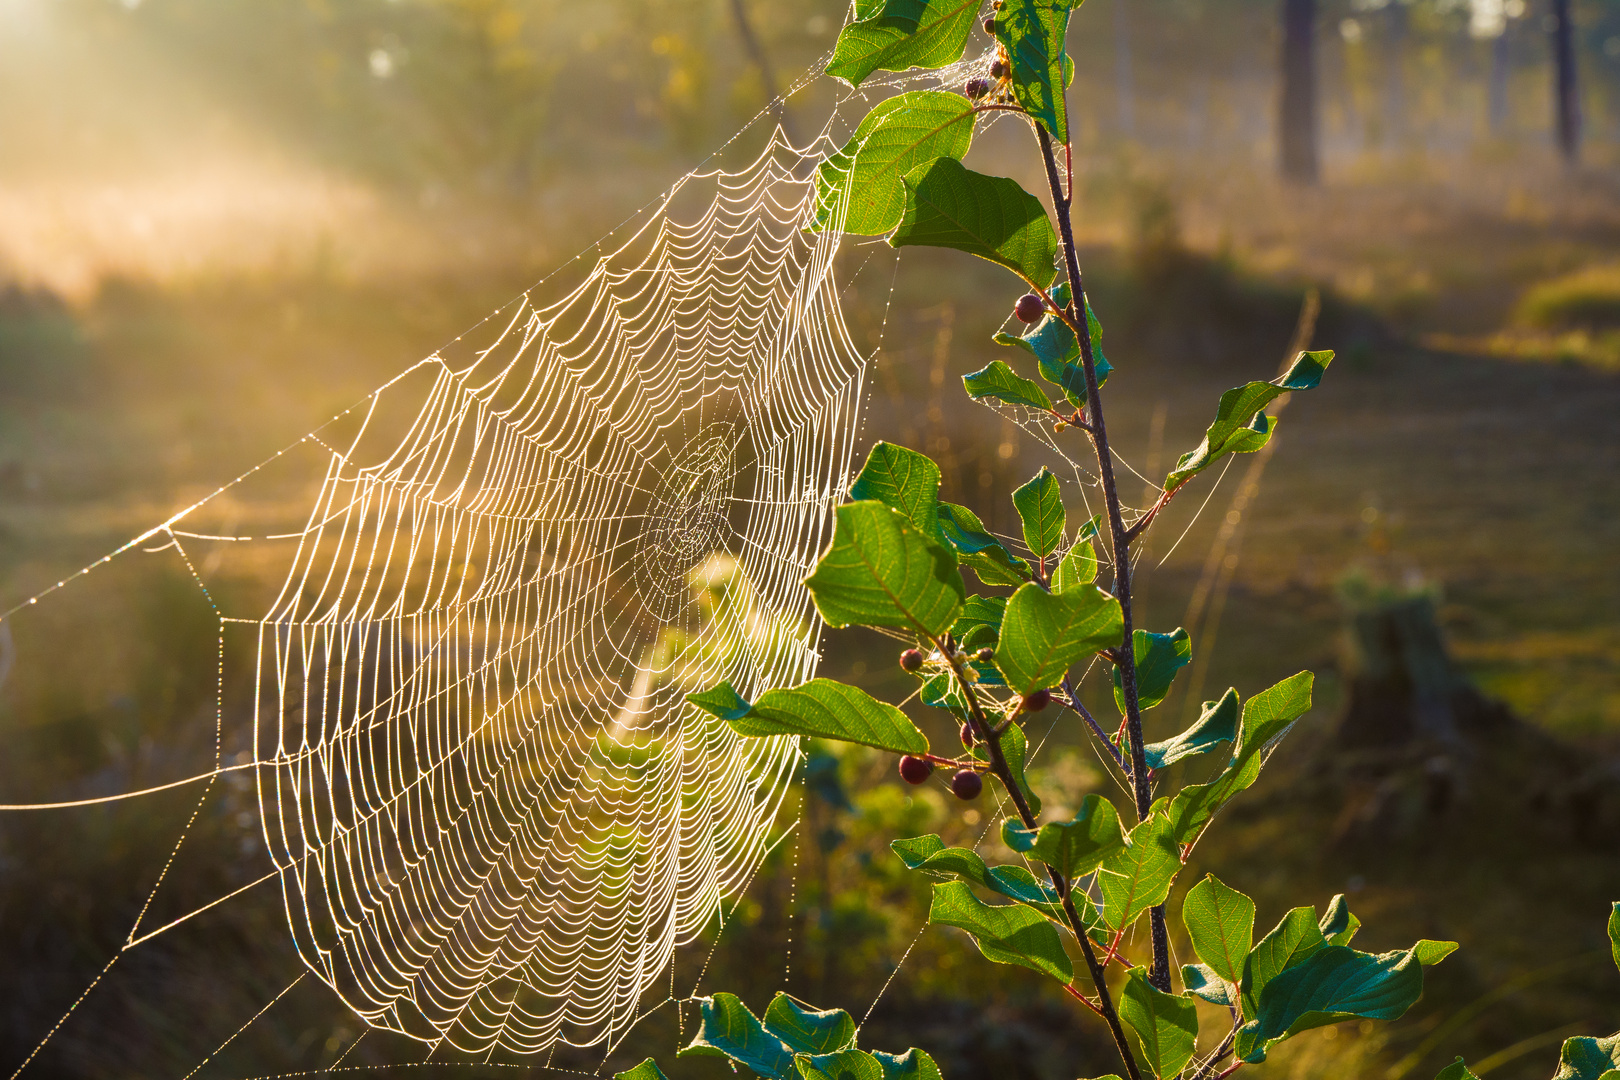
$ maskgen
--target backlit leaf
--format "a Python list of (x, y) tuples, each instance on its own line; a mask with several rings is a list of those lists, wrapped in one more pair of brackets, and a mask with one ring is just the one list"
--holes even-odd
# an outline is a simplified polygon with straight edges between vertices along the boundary
[(1330, 902), (1327, 910), (1319, 921), (1319, 929), (1329, 945), (1348, 945), (1360, 928), (1361, 922), (1350, 910), (1343, 894), (1337, 894)]
[(1052, 410), (1052, 403), (1043, 390), (1035, 383), (1018, 375), (1004, 362), (996, 360), (980, 370), (963, 377), (964, 387), (969, 396), (976, 400), (988, 397), (1008, 403), (1027, 407), (1045, 412)]
[(822, 1054), (800, 1054), (795, 1059), (795, 1065), (802, 1080), (884, 1080), (884, 1069), (875, 1057), (857, 1049), (849, 1048), (834, 1053)]
[(974, 109), (972, 103), (960, 95), (939, 91), (913, 91), (882, 101), (865, 116), (849, 141), (818, 168), (816, 182), (816, 231), (835, 223), (844, 199), (842, 232), (874, 236), (889, 233), (901, 220), (905, 203), (903, 175), (918, 165), (939, 157), (962, 158), (972, 144)]
[(1016, 100), (1060, 144), (1068, 142), (1068, 127), (1064, 96), (1066, 57), (1065, 42), (1071, 8), (1071, 0), (1005, 0), (995, 14), (995, 35), (1005, 48), (1011, 63), (1011, 76)]
[(916, 1048), (911, 1048), (905, 1054), (897, 1056), (875, 1051), (873, 1055), (882, 1067), (884, 1080), (943, 1080), (935, 1061), (925, 1052)]
[(633, 1068), (613, 1075), (613, 1080), (667, 1080), (653, 1058), (649, 1057)]
[(1034, 573), (1026, 561), (1012, 554), (986, 530), (978, 517), (969, 508), (943, 501), (939, 506), (940, 525), (949, 543), (956, 550), (961, 567), (973, 570), (985, 585), (1018, 585), (1032, 579)]
[(1103, 899), (1103, 916), (1109, 927), (1117, 931), (1129, 926), (1148, 909), (1164, 902), (1181, 867), (1180, 855), (1169, 820), (1163, 813), (1155, 811), (1131, 829), (1127, 835), (1125, 846), (1107, 855), (1098, 871), (1097, 880)]
[(1073, 968), (1056, 927), (1044, 917), (1020, 905), (990, 906), (978, 900), (965, 883), (958, 881), (934, 885), (929, 923), (959, 928), (969, 933), (985, 957), (997, 963), (1020, 965), (1052, 977), (1067, 985), (1073, 980)]
[(1012, 850), (1030, 855), (1058, 871), (1063, 877), (1071, 879), (1092, 872), (1109, 856), (1123, 847), (1125, 840), (1115, 808), (1109, 800), (1093, 792), (1084, 797), (1079, 810), (1070, 821), (1043, 824), (1036, 833), (1024, 827), (1021, 822), (1010, 819), (1003, 826), (1003, 839)]
[(902, 71), (912, 67), (937, 68), (960, 60), (977, 16), (978, 0), (875, 0), (856, 11), (862, 18), (842, 29), (826, 72), (856, 86), (875, 70)]
[(1093, 540), (1097, 534), (1101, 515), (1097, 515), (1083, 525), (1067, 552), (1060, 558), (1051, 578), (1052, 591), (1060, 592), (1092, 584), (1097, 576), (1098, 562)]
[(1176, 1077), (1192, 1057), (1198, 1030), (1197, 1008), (1192, 999), (1160, 991), (1149, 982), (1145, 968), (1135, 967), (1130, 972), (1119, 1000), (1119, 1014), (1137, 1034), (1144, 1055), (1158, 1077)]
[(1202, 753), (1223, 742), (1231, 742), (1236, 738), (1240, 716), (1239, 699), (1235, 689), (1230, 689), (1219, 701), (1204, 703), (1199, 720), (1186, 730), (1171, 739), (1144, 746), (1144, 753), (1149, 768), (1157, 770), (1184, 758)]
[(1020, 518), (1026, 545), (1037, 558), (1044, 558), (1057, 550), (1062, 541), (1065, 525), (1065, 513), (1059, 483), (1050, 470), (1043, 466), (1033, 478), (1013, 492), (1012, 499)]
[(828, 679), (816, 679), (794, 688), (768, 690), (740, 716), (725, 704), (728, 695), (742, 701), (727, 682), (704, 693), (688, 695), (687, 700), (723, 718), (737, 733), (748, 736), (803, 735), (856, 743), (903, 754), (927, 754), (928, 740), (897, 707), (877, 700), (856, 687)]
[(1301, 963), (1326, 945), (1313, 907), (1303, 906), (1290, 910), (1274, 929), (1263, 938), (1250, 952), (1244, 963), (1240, 986), (1242, 1010), (1246, 1018), (1253, 1019), (1257, 1014), (1259, 996), (1269, 982), (1290, 966)]
[(940, 158), (914, 168), (904, 176), (906, 207), (901, 223), (889, 241), (894, 246), (929, 246), (953, 248), (1007, 267), (1035, 287), (1045, 289), (1056, 277), (1057, 236), (1042, 204), (1010, 178), (986, 176), (966, 169), (953, 158)]
[[(999, 738), (1002, 754), (1032, 813), (1040, 814), (1042, 803), (1028, 783), (1025, 773), (1028, 753), (1028, 745), (1026, 733), (1016, 722), (1009, 725)], [(972, 754), (977, 760), (989, 762), (988, 748), (981, 742), (975, 745)]]
[(747, 1067), (766, 1080), (788, 1080), (797, 1075), (791, 1051), (781, 1040), (769, 1033), (734, 994), (718, 993), (710, 997), (697, 999), (700, 1006), (700, 1027), (692, 1042), (677, 1053), (677, 1057), (698, 1056), (727, 1057)]
[(1200, 964), (1182, 966), (1183, 984), (1186, 992), (1213, 1004), (1225, 1007), (1235, 1006), (1238, 1002), (1236, 987), (1222, 978), (1208, 965)]
[(1255, 903), (1244, 894), (1227, 886), (1210, 874), (1188, 891), (1183, 904), (1182, 918), (1198, 958), (1224, 981), (1237, 984), (1243, 974), (1244, 964), (1251, 948), (1255, 914)]
[(1118, 601), (1094, 586), (1084, 586), (1049, 594), (1032, 582), (1018, 588), (1008, 603), (994, 660), (1010, 688), (1023, 695), (1059, 684), (1071, 665), (1119, 642), (1123, 634), (1123, 618)]
[[(999, 331), (993, 338), (999, 344), (1022, 347), (1036, 359), (1040, 376), (1063, 389), (1066, 398), (1072, 406), (1084, 407), (1088, 397), (1078, 339), (1066, 321), (1055, 312), (1049, 310), (1020, 337)], [(1105, 383), (1112, 368), (1100, 351), (1100, 327), (1091, 319), (1093, 326), (1093, 359), (1099, 388)], [(1060, 309), (1068, 307), (1071, 294), (1067, 281), (1052, 286), (1049, 294)]]
[(833, 542), (805, 583), (822, 618), (832, 627), (860, 624), (907, 627), (933, 639), (952, 624), (966, 592), (953, 554), (903, 516), (877, 500), (866, 500), (837, 507)]
[(1613, 904), (1607, 927), (1613, 957), (1617, 967), (1620, 967), (1620, 901)]
[[(1158, 634), (1139, 629), (1133, 632), (1133, 646), (1138, 704), (1143, 711), (1161, 703), (1167, 695), (1177, 672), (1191, 660), (1191, 639), (1185, 629), (1179, 628), (1168, 634)], [(1116, 666), (1114, 671), (1115, 699), (1121, 713), (1125, 713), (1126, 707), (1120, 671)]]
[(797, 1054), (829, 1054), (853, 1046), (856, 1035), (856, 1026), (851, 1016), (842, 1009), (817, 1010), (783, 992), (779, 992), (769, 1005), (763, 1019), (763, 1026)]
[(937, 464), (925, 455), (901, 446), (881, 441), (874, 445), (849, 492), (851, 501), (876, 500), (904, 515), (921, 531), (950, 551), (949, 545), (940, 525), (938, 493), (940, 484), (940, 472)]
[(1233, 1051), (1239, 1059), (1250, 1062), (1264, 1061), (1267, 1049), (1275, 1042), (1307, 1030), (1353, 1018), (1388, 1020), (1399, 1018), (1421, 995), (1423, 986), (1422, 965), (1412, 951), (1394, 952), (1376, 956), (1341, 946), (1323, 946), (1306, 959), (1277, 974), (1260, 993), (1256, 1017), (1241, 1028)]
[(1566, 1040), (1561, 1049), (1559, 1069), (1552, 1080), (1609, 1080), (1610, 1073), (1620, 1068), (1620, 1032), (1608, 1038), (1578, 1037)]
[(1444, 1068), (1436, 1075), (1435, 1080), (1480, 1080), (1466, 1065), (1462, 1057), (1458, 1056), (1452, 1063)]
[(891, 848), (909, 868), (939, 881), (962, 880), (1002, 895), (1032, 908), (1061, 923), (1067, 920), (1059, 898), (1052, 886), (1038, 880), (1023, 866), (1006, 866), (988, 867), (975, 852), (959, 847), (946, 847), (937, 835), (930, 835), (891, 842)]

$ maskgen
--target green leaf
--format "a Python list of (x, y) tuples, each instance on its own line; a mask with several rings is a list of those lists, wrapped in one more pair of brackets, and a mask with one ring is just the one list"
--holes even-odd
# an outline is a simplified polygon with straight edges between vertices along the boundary
[(1044, 466), (1033, 478), (1013, 492), (1012, 498), (1021, 521), (1024, 538), (1029, 549), (1038, 558), (1044, 559), (1060, 546), (1065, 528), (1065, 516), (1060, 487), (1056, 477)]
[(749, 714), (753, 707), (746, 699), (742, 698), (728, 682), (723, 682), (708, 690), (687, 695), (685, 700), (728, 722), (739, 720)]
[(1466, 1065), (1463, 1057), (1459, 1056), (1453, 1062), (1438, 1073), (1434, 1080), (1480, 1080)]
[(1182, 966), (1183, 984), (1186, 992), (1216, 1005), (1230, 1007), (1237, 1004), (1236, 987), (1222, 978), (1209, 965), (1200, 964)]
[(1567, 1039), (1563, 1044), (1560, 1056), (1560, 1068), (1552, 1080), (1607, 1080), (1610, 1072), (1620, 1068), (1620, 1032), (1608, 1038), (1578, 1037)]
[(903, 175), (917, 165), (941, 157), (961, 159), (972, 144), (974, 112), (973, 104), (960, 95), (938, 91), (916, 91), (892, 97), (875, 106), (861, 122), (850, 140), (817, 170), (815, 232), (835, 223), (841, 204), (847, 197), (842, 228), (845, 233), (874, 236), (886, 234), (899, 224), (905, 205)]
[(936, 463), (921, 453), (880, 440), (872, 449), (849, 494), (851, 501), (876, 500), (902, 514), (920, 531), (949, 551), (950, 547), (940, 523), (938, 492), (940, 484), (940, 471)]
[[(1178, 671), (1191, 661), (1191, 639), (1185, 629), (1179, 628), (1169, 634), (1158, 634), (1139, 629), (1134, 631), (1133, 637), (1138, 705), (1143, 710), (1154, 707), (1164, 700)], [(1122, 715), (1126, 709), (1120, 670), (1116, 667), (1114, 671), (1115, 699)]]
[(1047, 917), (1062, 923), (1067, 919), (1059, 897), (1050, 886), (1038, 881), (1026, 868), (1015, 866), (987, 867), (982, 858), (966, 848), (946, 847), (937, 835), (930, 835), (891, 842), (891, 848), (909, 868), (938, 881), (962, 880), (997, 893), (1039, 911)]
[(1617, 967), (1620, 967), (1620, 901), (1613, 904), (1607, 927), (1613, 957)]
[(1291, 966), (1302, 962), (1326, 946), (1313, 907), (1301, 906), (1289, 911), (1274, 929), (1251, 950), (1244, 963), (1240, 985), (1242, 1012), (1245, 1018), (1252, 1019), (1257, 1015), (1259, 997), (1272, 979)]
[(1148, 767), (1157, 770), (1184, 758), (1202, 753), (1221, 743), (1235, 741), (1240, 717), (1239, 700), (1236, 689), (1229, 689), (1219, 701), (1204, 702), (1199, 721), (1172, 739), (1146, 745), (1144, 751)]
[(1449, 941), (1439, 941), (1427, 939), (1420, 939), (1409, 951), (1416, 957), (1421, 965), (1425, 967), (1437, 965), (1459, 948), (1458, 943)]
[(1198, 1031), (1197, 1007), (1190, 999), (1161, 991), (1152, 985), (1142, 967), (1131, 969), (1120, 999), (1119, 1014), (1137, 1034), (1144, 1055), (1158, 1077), (1176, 1077), (1192, 1057)]
[(740, 717), (731, 709), (719, 710), (712, 703), (729, 695), (741, 701), (727, 682), (705, 693), (688, 695), (687, 700), (721, 717), (738, 733), (747, 736), (804, 735), (860, 744), (903, 754), (927, 754), (928, 739), (897, 707), (878, 701), (856, 687), (820, 677), (795, 688), (769, 690)]
[(633, 1068), (613, 1075), (613, 1080), (667, 1080), (653, 1058), (649, 1057)]
[(1361, 922), (1350, 910), (1343, 894), (1337, 894), (1330, 902), (1328, 909), (1319, 921), (1319, 928), (1327, 943), (1333, 945), (1348, 945), (1360, 928)]
[(856, 1026), (851, 1016), (843, 1010), (816, 1010), (782, 991), (773, 998), (763, 1018), (763, 1027), (798, 1054), (830, 1054), (853, 1046), (856, 1036)]
[(1046, 918), (1020, 905), (990, 906), (978, 900), (965, 883), (958, 881), (934, 885), (929, 923), (956, 927), (972, 935), (982, 954), (993, 962), (1019, 965), (1050, 976), (1067, 986), (1073, 979), (1073, 968), (1057, 930)]
[(1283, 393), (1315, 388), (1333, 357), (1332, 351), (1301, 352), (1287, 373), (1272, 382), (1251, 382), (1222, 394), (1215, 418), (1199, 446), (1181, 457), (1165, 481), (1164, 490), (1169, 493), (1228, 453), (1250, 452), (1260, 449), (1271, 437), (1275, 425), (1260, 411)]
[(805, 583), (822, 618), (833, 628), (856, 624), (906, 627), (933, 639), (950, 627), (966, 593), (954, 555), (899, 513), (877, 501), (866, 500), (837, 507), (833, 542)]
[[(1040, 376), (1060, 387), (1071, 405), (1084, 407), (1088, 396), (1079, 344), (1074, 332), (1060, 314), (1049, 310), (1020, 337), (999, 331), (992, 339), (999, 344), (1022, 347), (1036, 359)], [(1093, 319), (1093, 357), (1099, 388), (1103, 385), (1112, 369), (1100, 351), (1100, 327), (1096, 327)], [(1067, 308), (1071, 296), (1068, 283), (1062, 282), (1052, 287), (1049, 294), (1060, 309)]]
[(1034, 574), (1026, 561), (1013, 555), (994, 537), (989, 534), (978, 517), (969, 508), (943, 501), (939, 506), (940, 525), (949, 543), (957, 552), (961, 567), (973, 569), (985, 585), (1018, 585), (1030, 580)]
[(1074, 542), (1058, 562), (1051, 579), (1052, 591), (1062, 592), (1092, 584), (1097, 576), (1098, 562), (1093, 542), (1100, 524), (1100, 515), (1096, 515), (1082, 526)]
[(1244, 704), (1240, 733), (1233, 756), (1226, 769), (1210, 783), (1186, 786), (1171, 801), (1169, 812), (1174, 825), (1177, 843), (1192, 844), (1216, 812), (1229, 800), (1254, 783), (1260, 772), (1266, 747), (1286, 732), (1293, 722), (1309, 710), (1314, 676), (1309, 672), (1301, 672), (1256, 695)]
[(925, 1052), (916, 1048), (911, 1048), (903, 1055), (896, 1056), (881, 1052), (874, 1052), (873, 1056), (878, 1060), (883, 1070), (884, 1080), (943, 1080), (935, 1061)]
[(1052, 403), (1043, 390), (1035, 383), (1018, 375), (1003, 361), (995, 360), (981, 370), (963, 377), (964, 388), (969, 396), (976, 400), (989, 397), (1005, 402), (1043, 411), (1052, 411)]
[(915, 168), (904, 176), (906, 207), (902, 222), (889, 241), (894, 246), (934, 246), (960, 250), (1009, 268), (1036, 288), (1046, 289), (1056, 276), (1057, 236), (1041, 203), (1010, 178), (986, 176), (966, 169), (953, 158), (940, 158)]
[(1058, 143), (1068, 143), (1068, 127), (1064, 97), (1066, 56), (1065, 41), (1071, 9), (1071, 0), (1003, 0), (1002, 6), (995, 12), (995, 36), (1005, 48), (1011, 63), (1011, 75), (1015, 97), (1028, 113), (1035, 118)]
[(1008, 602), (994, 659), (1008, 686), (1021, 695), (1058, 685), (1072, 664), (1122, 640), (1123, 618), (1118, 601), (1092, 585), (1049, 594), (1032, 582), (1020, 587)]
[(977, 15), (978, 0), (877, 0), (856, 12), (866, 16), (842, 29), (825, 72), (857, 86), (875, 70), (903, 71), (911, 67), (938, 68), (960, 60)]
[(1251, 948), (1255, 914), (1255, 903), (1244, 894), (1227, 886), (1210, 873), (1189, 890), (1184, 901), (1182, 916), (1194, 949), (1200, 959), (1220, 978), (1230, 983), (1237, 983), (1242, 977), (1245, 961)]
[(1421, 996), (1423, 985), (1422, 966), (1412, 951), (1387, 953), (1379, 956), (1358, 952), (1345, 946), (1324, 946), (1303, 961), (1277, 974), (1260, 993), (1257, 1016), (1240, 1029), (1234, 1048), (1237, 1058), (1253, 1063), (1263, 1061), (1270, 1045), (1301, 1032), (1352, 1018), (1391, 1020), (1400, 1017)]
[(766, 1080), (789, 1080), (795, 1073), (792, 1053), (782, 1041), (769, 1033), (735, 995), (717, 992), (713, 997), (699, 998), (701, 1020), (699, 1030), (691, 1043), (677, 1053), (677, 1057), (698, 1056), (720, 1056), (729, 1058), (747, 1067)]
[(1080, 809), (1070, 821), (1047, 823), (1036, 832), (1026, 828), (1018, 821), (1009, 818), (1003, 825), (1003, 839), (1012, 850), (1031, 855), (1070, 879), (1089, 873), (1097, 868), (1109, 856), (1124, 847), (1125, 839), (1116, 810), (1109, 800), (1093, 792), (1083, 798)]
[(949, 632), (963, 650), (970, 651), (985, 647), (994, 647), (998, 640), (1007, 602), (1006, 597), (991, 597), (970, 595), (966, 599), (960, 614)]
[(1175, 842), (1170, 820), (1161, 812), (1155, 811), (1131, 829), (1126, 838), (1125, 846), (1109, 854), (1100, 865), (1097, 879), (1103, 900), (1103, 916), (1109, 927), (1117, 931), (1127, 929), (1144, 911), (1165, 901), (1181, 864), (1179, 849)]
[(884, 1080), (884, 1070), (876, 1058), (858, 1049), (850, 1048), (833, 1053), (821, 1054), (800, 1054), (795, 1059), (795, 1064), (802, 1080)]
[[(1025, 774), (1028, 751), (1027, 735), (1017, 723), (1013, 723), (1002, 733), (1000, 744), (1002, 754), (1031, 812), (1038, 815), (1041, 810), (1042, 803), (1028, 783)], [(977, 760), (989, 762), (988, 748), (981, 742), (975, 745), (972, 754)]]

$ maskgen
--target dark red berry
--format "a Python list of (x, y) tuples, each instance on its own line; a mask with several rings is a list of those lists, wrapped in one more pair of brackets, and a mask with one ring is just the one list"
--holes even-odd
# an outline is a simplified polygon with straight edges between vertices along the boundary
[(1045, 312), (1045, 304), (1043, 298), (1035, 293), (1027, 293), (1020, 297), (1015, 304), (1015, 314), (1019, 320), (1027, 324), (1032, 324), (1040, 320)]
[(952, 778), (951, 787), (954, 794), (959, 798), (965, 800), (972, 800), (978, 797), (982, 790), (983, 782), (979, 773), (969, 769), (964, 769), (957, 772)]
[(916, 673), (922, 669), (924, 662), (924, 655), (920, 650), (913, 648), (902, 652), (899, 659), (900, 667), (909, 673)]
[(1023, 697), (1022, 705), (1024, 712), (1038, 712), (1047, 707), (1051, 700), (1050, 690), (1039, 689)]
[(1004, 61), (998, 60), (993, 62), (990, 68), (990, 74), (993, 78), (998, 80), (1006, 78), (1009, 73), (1008, 65)]
[(960, 734), (960, 738), (964, 747), (971, 749), (975, 743), (975, 735), (971, 723), (965, 722), (961, 725)]
[(968, 98), (976, 100), (986, 95), (991, 90), (991, 83), (986, 79), (977, 77), (968, 80), (964, 86), (965, 93)]
[(994, 649), (990, 647), (983, 647), (978, 650), (975, 655), (975, 659), (980, 662), (989, 662), (993, 660), (994, 656)]
[(926, 759), (909, 755), (901, 757), (899, 761), (899, 772), (901, 776), (907, 783), (915, 785), (924, 783), (931, 775), (934, 768), (933, 764)]
[(987, 17), (983, 22), (983, 28), (985, 33), (993, 36), (995, 33), (995, 19)]

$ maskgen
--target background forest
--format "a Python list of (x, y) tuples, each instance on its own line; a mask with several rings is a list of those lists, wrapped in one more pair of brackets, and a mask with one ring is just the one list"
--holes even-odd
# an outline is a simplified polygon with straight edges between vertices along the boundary
[[(1285, 1076), (1428, 1077), (1461, 1052), (1480, 1077), (1548, 1077), (1563, 1037), (1620, 1027), (1620, 980), (1609, 962), (1602, 922), (1620, 883), (1620, 271), (1620, 1), (1569, 0), (1580, 145), (1573, 160), (1559, 148), (1554, 55), (1560, 0), (1089, 0), (1073, 20), (1079, 242), (1111, 354), (1131, 364), (1109, 407), (1117, 443), (1147, 476), (1199, 436), (1214, 394), (1283, 358), (1312, 290), (1322, 305), (1310, 344), (1339, 350), (1334, 382), (1292, 410), (1279, 438), (1299, 442), (1259, 474), (1167, 511), (1144, 562), (1153, 623), (1193, 627), (1201, 653), (1148, 737), (1161, 738), (1228, 682), (1262, 686), (1305, 666), (1319, 671), (1316, 712), (1201, 858), (1246, 884), (1269, 926), (1287, 897), (1344, 894), (1389, 943), (1421, 936), (1463, 944), (1402, 1024), (1329, 1027), (1293, 1042), (1264, 1067)], [(834, 0), (300, 0), (0, 0), (0, 610), (22, 601), (266, 457), (456, 334), (636, 211), (790, 88), (780, 121), (800, 141), (817, 133), (839, 92), (815, 72), (848, 13)], [(778, 849), (721, 938), (705, 983), (760, 1005), (777, 988), (869, 1018), (877, 1043), (926, 1047), (950, 1077), (1068, 1077), (1077, 1058), (1108, 1056), (1059, 995), (1011, 977), (922, 926), (927, 893), (886, 850), (888, 835), (977, 836), (978, 811), (932, 788), (902, 789), (879, 754), (813, 746), (795, 841)], [(185, 571), (154, 561), (87, 598), (66, 591), (25, 621), (0, 621), (0, 802), (65, 799), (125, 790), (181, 773), (213, 753), (214, 621)], [(0, 1071), (22, 1060), (119, 947), (195, 800), (185, 794), (89, 810), (0, 818)], [(943, 465), (945, 498), (965, 500), (1035, 471), (1035, 445), (954, 391), (956, 378), (987, 363), (1006, 300), (993, 271), (908, 251), (888, 292), (863, 290), (846, 301), (854, 340), (877, 353), (865, 434), (925, 450)], [(275, 901), (233, 904), (136, 954), (88, 998), (35, 1065), (49, 1076), (184, 1075), (297, 974), (282, 912)], [(361, 1026), (310, 979), (229, 1045), (200, 1075), (254, 1076), (327, 1068), (353, 1047)], [(1320, 182), (1280, 180), (1278, 122), (1284, 9), (1313, 10)], [(264, 872), (252, 791), (244, 785), (196, 827), (198, 893), (219, 896)], [(823, 672), (903, 697), (886, 642), (854, 632), (827, 636)], [(1059, 735), (1038, 768), (1075, 795), (1106, 781), (1078, 735)], [(1451, 752), (1414, 754), (1397, 719), (1441, 701), (1461, 734)], [(673, 1076), (721, 1076), (712, 1062), (669, 1063), (674, 1019), (647, 1023), (610, 1066), (657, 1053)], [(415, 1061), (408, 1045), (369, 1036), (343, 1067)], [(78, 677), (47, 680), (45, 659), (67, 652)], [(1016, 530), (1011, 505), (983, 515), (992, 530)], [(550, 1064), (591, 1070), (600, 1056), (582, 1053)]]

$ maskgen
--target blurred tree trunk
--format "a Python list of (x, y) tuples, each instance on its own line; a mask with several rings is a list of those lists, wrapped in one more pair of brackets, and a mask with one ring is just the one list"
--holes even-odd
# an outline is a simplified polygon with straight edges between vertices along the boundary
[(1118, 123), (1121, 133), (1127, 137), (1135, 137), (1134, 105), (1134, 90), (1129, 27), (1126, 0), (1114, 0), (1113, 7), (1116, 101)]
[(1407, 112), (1405, 80), (1405, 56), (1409, 25), (1409, 14), (1406, 6), (1397, 0), (1387, 6), (1388, 38), (1385, 51), (1385, 68), (1386, 72), (1384, 114), (1385, 140), (1387, 145), (1397, 148), (1404, 142), (1407, 132)]
[(1283, 178), (1296, 183), (1315, 184), (1319, 177), (1319, 145), (1315, 42), (1316, 0), (1282, 0), (1283, 37), (1282, 42), (1279, 120), (1280, 164)]
[(772, 114), (789, 139), (793, 137), (785, 111), (785, 101), (780, 98), (776, 77), (767, 53), (755, 31), (744, 0), (731, 0), (732, 9), (740, 38), (751, 60), (759, 70), (764, 92)]
[(1572, 0), (1553, 0), (1552, 7), (1553, 24), (1551, 28), (1554, 65), (1554, 94), (1556, 114), (1556, 131), (1559, 150), (1566, 163), (1572, 166), (1578, 162), (1580, 145), (1580, 118), (1572, 10)]

